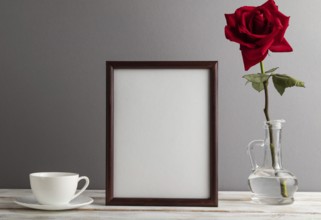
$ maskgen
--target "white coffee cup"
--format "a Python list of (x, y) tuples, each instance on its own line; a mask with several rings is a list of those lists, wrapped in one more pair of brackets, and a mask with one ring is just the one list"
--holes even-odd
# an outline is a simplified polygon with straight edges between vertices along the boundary
[[(40, 204), (49, 205), (61, 205), (68, 204), (72, 200), (78, 196), (85, 191), (89, 184), (89, 178), (85, 176), (78, 177), (80, 175), (75, 173), (59, 172), (39, 172), (35, 173), (30, 173), (30, 183), (32, 191), (35, 196), (37, 200)], [(86, 182), (82, 189), (76, 193), (77, 188), (79, 180), (85, 180)]]

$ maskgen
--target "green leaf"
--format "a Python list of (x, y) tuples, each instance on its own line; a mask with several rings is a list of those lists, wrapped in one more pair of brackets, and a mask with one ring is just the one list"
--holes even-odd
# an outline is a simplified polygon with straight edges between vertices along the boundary
[(253, 88), (259, 92), (261, 92), (264, 88), (264, 84), (262, 83), (254, 83), (253, 81), (252, 86)]
[(252, 83), (252, 87), (259, 92), (261, 92), (264, 88), (264, 87), (263, 83), (268, 80), (269, 76), (270, 75), (265, 75), (259, 73), (255, 74), (248, 74), (243, 76), (247, 81), (246, 85), (249, 81), (250, 82)]
[(274, 68), (273, 68), (265, 72), (266, 73), (272, 73), (278, 69), (280, 67), (276, 67)]
[(268, 79), (269, 77), (269, 75), (265, 75), (258, 73), (256, 74), (248, 74), (243, 76), (243, 78), (244, 78), (253, 83), (262, 83)]
[(273, 83), (276, 89), (282, 96), (286, 88), (293, 87), (293, 86), (300, 87), (305, 87), (304, 82), (302, 81), (300, 81), (294, 78), (284, 74), (273, 74), (272, 77)]

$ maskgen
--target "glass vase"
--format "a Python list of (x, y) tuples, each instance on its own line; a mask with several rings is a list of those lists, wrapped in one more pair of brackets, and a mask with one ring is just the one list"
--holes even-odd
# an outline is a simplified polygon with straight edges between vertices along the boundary
[[(275, 120), (271, 121), (265, 122), (265, 140), (255, 140), (249, 143), (247, 151), (249, 155), (252, 167), (252, 172), (248, 179), (249, 186), (252, 192), (252, 201), (263, 204), (279, 205), (284, 204), (290, 204), (294, 202), (294, 194), (298, 189), (298, 182), (296, 177), (289, 171), (283, 168), (282, 163), (281, 138), (282, 125), (286, 121), (282, 120)], [(258, 164), (254, 157), (253, 149), (259, 147), (264, 151), (263, 163)]]

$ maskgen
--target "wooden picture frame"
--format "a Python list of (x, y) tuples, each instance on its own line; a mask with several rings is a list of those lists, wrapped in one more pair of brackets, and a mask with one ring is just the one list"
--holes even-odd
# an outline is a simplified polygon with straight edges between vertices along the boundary
[(172, 206), (218, 206), (217, 167), (217, 61), (142, 61), (138, 62), (106, 61), (106, 78), (107, 84), (106, 101), (107, 105), (106, 116), (106, 205)]

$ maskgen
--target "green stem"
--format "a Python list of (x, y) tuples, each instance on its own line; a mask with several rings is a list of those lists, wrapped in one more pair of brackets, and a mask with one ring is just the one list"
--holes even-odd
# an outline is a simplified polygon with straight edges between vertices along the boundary
[[(269, 111), (269, 105), (268, 86), (268, 80), (267, 80), (263, 82), (265, 98), (265, 103), (264, 112), (267, 123), (268, 122), (270, 121)], [(272, 129), (272, 125), (268, 123), (269, 134), (270, 143), (270, 147), (272, 163), (272, 166), (275, 170), (276, 169), (275, 156), (275, 147), (273, 143), (273, 136)], [(284, 197), (288, 197), (286, 182), (285, 180), (281, 178), (280, 180), (281, 194)], [(260, 64), (261, 74), (265, 74), (263, 61), (261, 61)], [(277, 173), (274, 174), (277, 176)]]
[[(265, 98), (265, 106), (263, 112), (264, 110), (265, 117), (267, 122), (271, 121), (270, 120), (269, 111), (269, 104), (268, 87), (268, 80), (263, 82)], [(272, 126), (269, 123), (268, 126), (269, 130), (270, 146), (272, 162), (272, 167), (275, 168), (275, 158), (274, 156), (275, 152), (275, 148), (273, 142)], [(263, 61), (261, 61), (260, 64), (261, 74), (265, 74)]]

